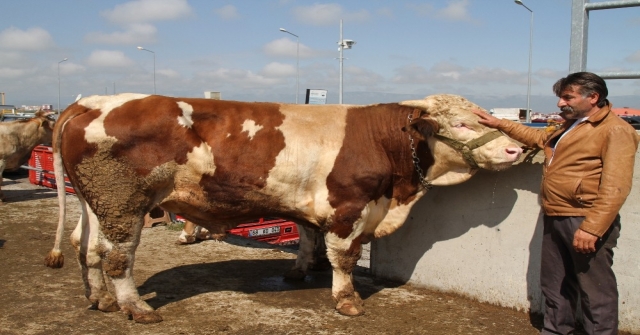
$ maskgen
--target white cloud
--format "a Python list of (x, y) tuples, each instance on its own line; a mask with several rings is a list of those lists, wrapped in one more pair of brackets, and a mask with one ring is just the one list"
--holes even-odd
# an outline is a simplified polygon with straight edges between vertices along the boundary
[(148, 24), (130, 24), (125, 31), (108, 33), (96, 32), (91, 32), (85, 35), (84, 41), (88, 43), (119, 45), (133, 45), (138, 44), (142, 41), (149, 43), (156, 40), (157, 29), (155, 26)]
[(0, 78), (9, 79), (19, 79), (26, 75), (33, 74), (33, 69), (21, 69), (6, 67), (0, 67)]
[(345, 11), (341, 5), (333, 3), (325, 4), (316, 3), (310, 6), (301, 6), (293, 9), (293, 14), (297, 21), (307, 24), (322, 26), (332, 25), (338, 22), (341, 18), (347, 21), (367, 21), (371, 16), (369, 12), (365, 10), (350, 13)]
[(467, 9), (469, 5), (469, 0), (453, 0), (449, 1), (447, 7), (444, 8), (438, 11), (438, 16), (449, 20), (458, 21), (465, 21), (470, 19)]
[(179, 72), (175, 70), (171, 69), (159, 69), (156, 71), (158, 75), (161, 75), (168, 78), (180, 78), (181, 76)]
[(449, 0), (446, 7), (437, 9), (431, 3), (419, 4), (412, 4), (407, 6), (419, 15), (451, 21), (470, 21), (471, 19), (467, 9), (469, 5), (469, 0)]
[(234, 85), (244, 89), (249, 88), (263, 88), (280, 83), (281, 79), (272, 78), (268, 78), (262, 75), (254, 73), (250, 71), (239, 69), (231, 69), (221, 68), (216, 70), (201, 74), (201, 76), (207, 79), (207, 82), (219, 83), (223, 85)]
[(53, 47), (55, 44), (49, 32), (39, 27), (30, 28), (26, 30), (22, 30), (14, 27), (10, 27), (0, 32), (0, 49), (4, 49), (26, 51), (33, 51), (44, 50)]
[[(280, 57), (297, 58), (297, 52), (298, 44), (296, 40), (292, 40), (291, 38), (284, 37), (268, 43), (262, 48), (265, 54), (272, 57)], [(324, 54), (322, 52), (318, 52), (313, 50), (304, 44), (300, 43), (299, 48), (299, 59), (305, 59), (322, 56)]]
[(227, 5), (220, 8), (214, 9), (214, 13), (221, 18), (225, 20), (231, 20), (239, 18), (240, 16), (238, 12), (236, 7), (232, 5)]
[(161, 21), (174, 20), (186, 17), (192, 14), (192, 10), (186, 0), (135, 0), (122, 4), (116, 5), (113, 10), (101, 11), (101, 15), (111, 22), (118, 24), (124, 24)]
[(633, 53), (625, 58), (626, 61), (631, 62), (640, 62), (640, 50), (638, 50)]
[(87, 60), (87, 64), (91, 66), (100, 67), (123, 68), (132, 66), (134, 63), (132, 60), (125, 56), (123, 52), (119, 51), (101, 50), (96, 50), (91, 53)]
[(421, 66), (415, 65), (409, 65), (395, 69), (396, 75), (392, 78), (392, 82), (399, 84), (422, 84), (429, 85), (433, 83), (438, 83), (438, 85), (449, 84), (478, 85), (487, 85), (490, 83), (498, 84), (527, 85), (527, 78), (521, 72), (498, 68), (489, 68), (483, 67), (467, 68), (450, 61), (446, 61), (435, 64), (431, 69), (427, 69)]
[[(73, 75), (83, 73), (87, 70), (84, 66), (71, 61), (65, 61), (67, 62), (60, 63), (60, 74), (63, 75)], [(54, 66), (52, 66), (52, 70), (56, 70), (57, 68), (57, 64), (56, 64), (54, 69)]]
[(376, 14), (383, 17), (391, 18), (395, 17), (393, 10), (391, 8), (383, 7), (385, 8), (381, 8), (376, 11)]
[(288, 77), (296, 74), (296, 67), (293, 65), (274, 62), (268, 64), (262, 69), (261, 73), (268, 77)]

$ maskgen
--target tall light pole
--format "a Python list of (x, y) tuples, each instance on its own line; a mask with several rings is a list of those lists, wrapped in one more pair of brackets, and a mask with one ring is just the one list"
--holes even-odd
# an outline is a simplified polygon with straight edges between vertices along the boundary
[(156, 74), (155, 72), (156, 64), (155, 52), (145, 48), (138, 46), (137, 49), (145, 51), (147, 51), (153, 54), (153, 74), (154, 90), (154, 94), (156, 94)]
[(532, 60), (532, 50), (533, 28), (533, 24), (534, 12), (530, 9), (520, 0), (514, 0), (515, 3), (522, 6), (530, 12), (530, 38), (529, 53), (528, 76), (527, 100), (526, 122), (528, 123), (531, 122), (530, 97), (531, 87), (531, 82)]
[(58, 72), (58, 90), (59, 88), (58, 97), (58, 108), (57, 113), (60, 114), (60, 94), (61, 90), (60, 89), (60, 63), (64, 62), (68, 60), (68, 58), (64, 58), (64, 59), (58, 62), (57, 70)]
[(287, 33), (291, 35), (296, 37), (297, 41), (297, 47), (296, 66), (296, 86), (295, 103), (298, 104), (299, 84), (299, 39), (298, 35), (292, 33), (283, 28), (278, 29), (282, 32)]
[(350, 49), (356, 42), (352, 40), (347, 40), (343, 39), (343, 22), (344, 21), (340, 20), (340, 38), (338, 43), (339, 45), (339, 104), (342, 104), (343, 90), (343, 49)]

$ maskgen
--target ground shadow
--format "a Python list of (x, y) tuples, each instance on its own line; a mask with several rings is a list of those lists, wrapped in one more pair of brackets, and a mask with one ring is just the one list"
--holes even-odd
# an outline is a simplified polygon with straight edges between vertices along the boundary
[[(56, 197), (57, 195), (56, 191), (49, 189), (44, 188), (40, 189), (13, 190), (2, 189), (5, 196), (5, 202), (8, 204), (14, 202), (19, 202), (31, 200), (36, 200), (49, 198)], [(5, 186), (5, 184), (2, 185)]]
[[(233, 260), (211, 263), (204, 263), (178, 266), (156, 273), (147, 279), (138, 289), (141, 296), (156, 293), (153, 297), (146, 299), (147, 303), (156, 309), (170, 303), (190, 298), (205, 293), (225, 291), (240, 292), (250, 294), (261, 292), (271, 292), (326, 289), (330, 292), (332, 281), (332, 271), (311, 271), (303, 281), (284, 280), (283, 274), (294, 265), (294, 260), (279, 259), (277, 260)], [(358, 267), (354, 270), (354, 286), (364, 300), (372, 295), (387, 287), (397, 287), (397, 283), (372, 278), (366, 273), (366, 269)]]

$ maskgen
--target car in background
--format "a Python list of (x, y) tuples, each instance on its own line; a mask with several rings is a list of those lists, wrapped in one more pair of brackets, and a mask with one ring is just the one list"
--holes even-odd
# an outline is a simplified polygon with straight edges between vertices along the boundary
[(640, 116), (621, 116), (622, 119), (626, 121), (631, 125), (637, 130), (640, 130)]
[(20, 113), (16, 114), (1, 114), (0, 117), (0, 122), (8, 122), (32, 118), (34, 114), (27, 114)]

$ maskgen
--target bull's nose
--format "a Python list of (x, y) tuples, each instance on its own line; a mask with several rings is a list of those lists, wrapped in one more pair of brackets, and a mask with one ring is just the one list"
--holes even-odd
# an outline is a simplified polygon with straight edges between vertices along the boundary
[(522, 148), (521, 148), (517, 146), (510, 146), (505, 149), (505, 152), (508, 158), (514, 161), (518, 159), (523, 152)]

